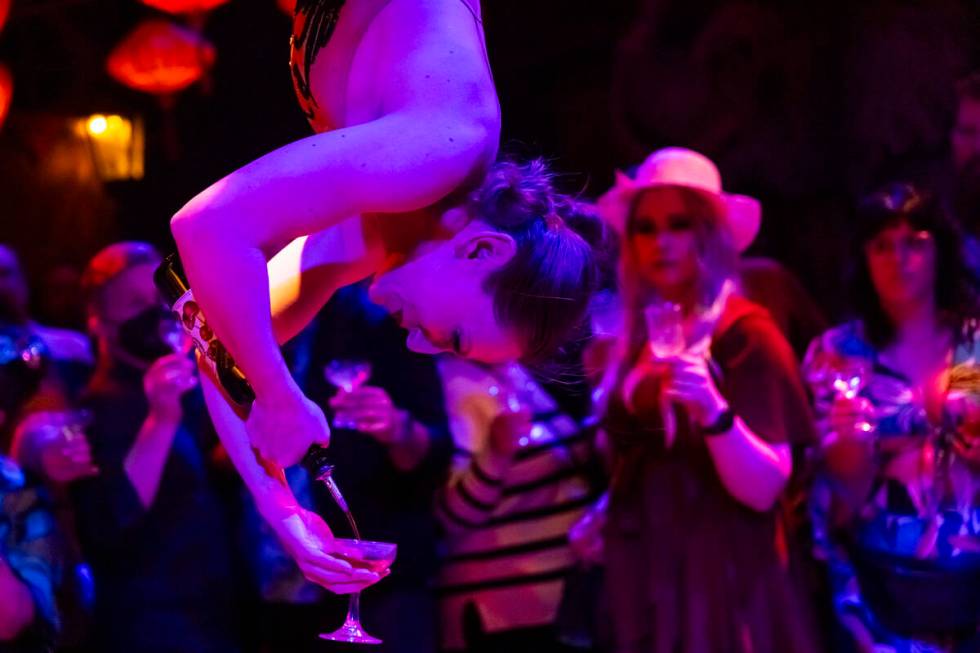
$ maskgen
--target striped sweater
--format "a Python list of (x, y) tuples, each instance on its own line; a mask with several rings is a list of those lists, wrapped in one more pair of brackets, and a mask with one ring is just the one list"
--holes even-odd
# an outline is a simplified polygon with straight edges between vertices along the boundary
[[(556, 403), (517, 365), (487, 369), (456, 358), (445, 357), (440, 362), (450, 426), (458, 449), (452, 475), (438, 498), (437, 513), (446, 530), (447, 557), (440, 576), (440, 602), (443, 647), (448, 650), (464, 649), (463, 615), (467, 605), (474, 605), (488, 633), (553, 623), (564, 586), (564, 578), (575, 563), (566, 535), (593, 498), (582, 465), (590, 451), (589, 443), (574, 420), (558, 411)], [(501, 411), (506, 396), (514, 396), (532, 410), (534, 426), (515, 455), (506, 459), (493, 454), (487, 445), (491, 422)]]

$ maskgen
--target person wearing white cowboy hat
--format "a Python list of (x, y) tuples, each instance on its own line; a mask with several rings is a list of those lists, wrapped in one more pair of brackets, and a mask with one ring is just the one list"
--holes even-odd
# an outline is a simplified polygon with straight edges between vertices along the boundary
[(707, 157), (690, 149), (678, 147), (669, 147), (654, 151), (638, 168), (634, 178), (617, 170), (614, 186), (598, 200), (597, 205), (601, 214), (621, 236), (625, 233), (627, 219), (631, 210), (633, 201), (639, 192), (656, 187), (677, 187), (689, 190), (704, 198), (727, 223), (732, 233), (735, 246), (738, 252), (744, 252), (757, 236), (761, 223), (761, 203), (750, 196), (727, 193), (723, 191), (720, 173), (714, 163)]
[[(792, 446), (812, 441), (814, 434), (808, 399), (793, 352), (766, 311), (733, 291), (739, 253), (749, 246), (758, 231), (761, 212), (755, 199), (725, 193), (715, 164), (702, 155), (679, 147), (655, 151), (639, 168), (634, 179), (619, 174), (614, 188), (598, 202), (599, 213), (622, 235), (621, 275), (624, 327), (597, 396), (602, 427), (611, 446), (614, 469), (603, 537), (614, 653), (653, 653), (667, 650), (688, 653), (726, 653), (751, 650), (757, 653), (816, 653), (818, 646), (810, 609), (782, 563), (776, 537), (778, 520), (775, 508), (792, 473)], [(651, 300), (657, 311), (644, 315)], [(688, 190), (704, 201), (691, 201)]]
[[(624, 235), (627, 219), (637, 195), (644, 190), (664, 186), (685, 188), (706, 199), (725, 220), (731, 230), (736, 251), (742, 255), (754, 241), (761, 226), (762, 207), (760, 201), (750, 196), (723, 192), (719, 171), (712, 161), (700, 153), (681, 147), (668, 147), (654, 152), (640, 165), (633, 177), (617, 171), (615, 186), (599, 199), (598, 206), (603, 216), (620, 236)], [(739, 289), (744, 296), (766, 308), (800, 357), (812, 339), (826, 328), (826, 320), (811, 295), (791, 271), (774, 259), (743, 255), (739, 263)]]

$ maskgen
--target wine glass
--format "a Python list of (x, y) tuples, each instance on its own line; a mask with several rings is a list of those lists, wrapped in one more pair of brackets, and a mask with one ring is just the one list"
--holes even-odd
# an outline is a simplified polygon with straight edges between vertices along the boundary
[(324, 367), (324, 376), (328, 382), (348, 393), (355, 391), (367, 381), (371, 374), (371, 366), (369, 362), (358, 360), (332, 360)]
[[(327, 381), (344, 392), (351, 393), (361, 387), (370, 377), (372, 369), (369, 362), (361, 360), (331, 360), (324, 368), (324, 376)], [(337, 428), (354, 428), (354, 424), (340, 423), (335, 417), (333, 425)]]
[(647, 307), (644, 312), (650, 349), (655, 358), (666, 358), (676, 356), (684, 352), (685, 340), (683, 330), (683, 316), (681, 307), (677, 304), (669, 302), (658, 302)]
[(837, 394), (842, 397), (848, 399), (855, 399), (866, 384), (867, 366), (863, 362), (855, 361), (850, 361), (843, 364), (831, 371), (830, 376), (831, 385)]
[[(354, 567), (367, 569), (380, 574), (386, 571), (394, 561), (397, 551), (397, 545), (393, 543), (378, 542), (355, 539), (336, 538), (333, 542), (339, 546), (331, 554), (346, 561)], [(382, 640), (370, 635), (364, 630), (359, 618), (360, 602), (360, 592), (350, 594), (348, 611), (343, 625), (335, 631), (318, 636), (324, 640), (361, 644), (381, 644)]]
[[(683, 329), (683, 313), (680, 305), (670, 302), (657, 302), (647, 307), (644, 311), (650, 350), (655, 359), (662, 359), (677, 356), (683, 353), (686, 344)], [(662, 398), (660, 407), (664, 425), (666, 445), (670, 449), (676, 437), (676, 419), (671, 401)]]
[[(838, 397), (849, 400), (855, 399), (865, 387), (869, 371), (867, 362), (859, 359), (850, 359), (836, 365), (830, 372), (829, 377), (830, 384)], [(856, 425), (857, 430), (869, 434), (873, 429), (873, 425), (865, 419)]]

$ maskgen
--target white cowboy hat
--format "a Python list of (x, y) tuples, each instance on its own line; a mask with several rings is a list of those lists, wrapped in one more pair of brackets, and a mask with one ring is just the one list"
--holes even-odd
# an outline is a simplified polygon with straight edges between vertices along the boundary
[(722, 189), (720, 173), (714, 163), (704, 155), (686, 148), (672, 147), (655, 151), (640, 165), (634, 179), (617, 170), (614, 186), (597, 201), (598, 211), (621, 235), (625, 233), (626, 224), (635, 194), (649, 188), (666, 186), (685, 188), (703, 197), (728, 224), (732, 232), (737, 250), (742, 253), (752, 242), (758, 233), (761, 222), (761, 203), (753, 197), (725, 193)]

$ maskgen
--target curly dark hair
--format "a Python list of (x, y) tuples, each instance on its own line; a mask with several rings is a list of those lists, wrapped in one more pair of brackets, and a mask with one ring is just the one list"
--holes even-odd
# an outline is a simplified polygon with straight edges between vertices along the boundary
[(885, 229), (904, 223), (915, 229), (930, 233), (936, 245), (936, 265), (935, 298), (937, 308), (949, 324), (958, 330), (966, 321), (978, 317), (978, 286), (976, 274), (967, 267), (963, 237), (960, 228), (944, 208), (935, 194), (911, 183), (893, 182), (866, 196), (859, 202), (856, 213), (857, 220), (850, 277), (855, 316), (863, 322), (866, 334), (871, 343), (877, 347), (888, 345), (896, 335), (894, 325), (885, 312), (873, 285), (866, 259), (865, 246)]

